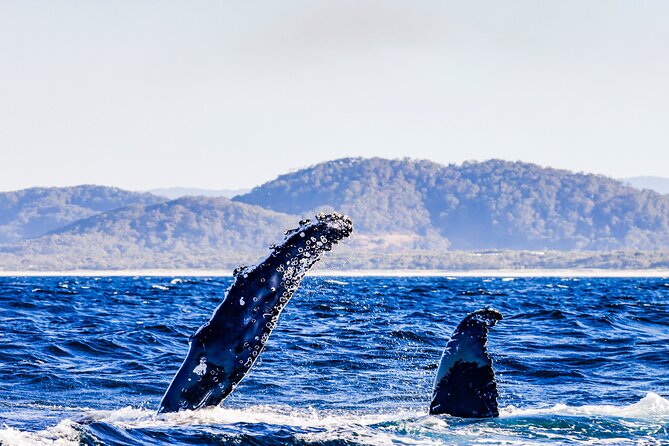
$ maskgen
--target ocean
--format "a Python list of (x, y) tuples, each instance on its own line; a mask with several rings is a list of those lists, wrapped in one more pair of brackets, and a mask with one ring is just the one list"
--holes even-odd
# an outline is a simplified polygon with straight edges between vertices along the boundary
[[(337, 277), (307, 277), (285, 309), (259, 361), (221, 407), (157, 415), (159, 401), (186, 354), (189, 336), (207, 320), (223, 297), (232, 277), (4, 277), (0, 280), (0, 444), (5, 445), (334, 445), (569, 444), (669, 444), (669, 278)], [(468, 313), (487, 306), (499, 310), (505, 317), (490, 331), (488, 345), (498, 380), (500, 417), (493, 419), (467, 419), (428, 415), (432, 384), (443, 348), (456, 325)]]

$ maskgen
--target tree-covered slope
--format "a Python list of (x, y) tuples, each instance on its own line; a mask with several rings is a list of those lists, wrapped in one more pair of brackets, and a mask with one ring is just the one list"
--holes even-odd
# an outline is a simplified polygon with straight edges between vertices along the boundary
[(10, 192), (0, 192), (0, 245), (18, 242), (27, 239), (37, 237), (78, 220), (111, 210), (137, 204), (152, 204), (166, 200), (148, 193), (140, 193), (127, 191), (112, 187), (88, 185), (83, 186), (56, 188), (33, 188)]
[[(190, 197), (164, 202), (159, 197), (94, 186), (71, 188), (32, 189), (0, 195), (0, 229), (5, 245), (0, 247), (0, 270), (26, 270), (172, 268), (231, 268), (243, 262), (253, 262), (267, 253), (267, 247), (281, 239), (283, 230), (320, 211), (336, 210), (351, 215), (356, 228), (349, 246), (343, 246), (331, 260), (342, 263), (337, 267), (407, 268), (548, 267), (661, 267), (667, 264), (669, 241), (669, 195), (636, 189), (606, 177), (540, 167), (532, 164), (494, 160), (445, 166), (428, 161), (349, 158), (323, 163), (280, 177), (232, 200), (225, 198)], [(595, 257), (586, 250), (608, 250), (606, 256)], [(510, 252), (498, 249), (526, 250)]]
[(364, 236), (390, 234), (394, 236), (425, 240), (427, 246), (439, 243), (439, 238), (447, 239), (453, 249), (479, 249), (498, 248), (521, 249), (611, 249), (624, 248), (651, 249), (669, 244), (669, 197), (647, 190), (639, 191), (616, 180), (601, 176), (540, 167), (532, 164), (494, 160), (445, 166), (428, 161), (347, 158), (320, 164), (282, 176), (234, 199), (239, 201), (290, 214), (304, 214), (333, 208), (349, 214), (356, 222), (358, 233)]
[(137, 205), (105, 213), (79, 221), (39, 238), (22, 242), (12, 251), (38, 264), (46, 264), (58, 268), (59, 264), (74, 268), (172, 268), (236, 266), (240, 262), (253, 261), (266, 252), (269, 245), (282, 239), (284, 230), (297, 224), (299, 218), (232, 201), (226, 198), (189, 197), (152, 205)]

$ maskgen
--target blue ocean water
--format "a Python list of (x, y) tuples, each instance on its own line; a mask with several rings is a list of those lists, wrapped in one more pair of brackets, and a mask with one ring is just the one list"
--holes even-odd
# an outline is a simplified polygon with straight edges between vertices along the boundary
[[(246, 445), (551, 444), (669, 444), (669, 278), (514, 278), (380, 277), (308, 277), (288, 304), (258, 363), (221, 407), (157, 416), (156, 410), (161, 397), (185, 355), (189, 336), (209, 317), (233, 279), (225, 277), (12, 277), (0, 279), (0, 443), (4, 445), (45, 444), (137, 445), (184, 444)], [(433, 377), (442, 351), (453, 328), (469, 312), (492, 305), (506, 316), (490, 333), (488, 349), (494, 361), (500, 395), (501, 416), (497, 419), (469, 420), (427, 414)]]

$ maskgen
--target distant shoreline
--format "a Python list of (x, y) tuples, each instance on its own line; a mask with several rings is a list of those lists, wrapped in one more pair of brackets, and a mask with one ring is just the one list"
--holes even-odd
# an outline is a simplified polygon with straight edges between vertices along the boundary
[[(320, 270), (310, 273), (309, 276), (326, 277), (502, 277), (619, 277), (634, 277), (669, 278), (669, 269), (630, 269), (626, 270), (606, 269), (587, 269), (514, 269), (482, 270), (454, 271), (444, 270)], [(232, 277), (231, 270), (214, 269), (134, 269), (132, 270), (79, 270), (57, 271), (0, 271), (0, 277), (38, 277), (42, 276), (53, 277), (111, 277), (115, 276), (130, 277), (140, 276), (161, 277), (201, 277), (205, 276), (222, 277)]]

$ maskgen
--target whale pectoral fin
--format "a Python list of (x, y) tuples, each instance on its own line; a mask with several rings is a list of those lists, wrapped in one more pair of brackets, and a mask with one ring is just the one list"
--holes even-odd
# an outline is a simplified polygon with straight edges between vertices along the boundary
[(196, 340), (190, 344), (188, 354), (169, 387), (161, 402), (159, 413), (166, 412), (172, 412), (180, 410), (191, 410), (206, 406), (213, 400), (219, 397), (221, 390), (218, 384), (225, 375), (224, 366), (213, 363), (208, 356), (206, 348)]
[(218, 405), (230, 394), (249, 371), (261, 353), (285, 306), (297, 289), (308, 270), (328, 251), (337, 243), (350, 235), (353, 228), (351, 220), (346, 216), (337, 213), (327, 214), (320, 213), (315, 221), (301, 220), (297, 228), (286, 231), (283, 243), (271, 246), (271, 253), (255, 266), (235, 269), (233, 283), (227, 290), (226, 295), (209, 320), (191, 337), (188, 355), (163, 396), (158, 412), (162, 413)]
[(473, 418), (486, 418), (498, 416), (498, 392), (491, 360), (486, 351), (488, 328), (494, 326), (497, 321), (502, 319), (502, 315), (494, 309), (483, 309), (470, 314), (458, 325), (444, 351), (434, 384), (432, 401), (430, 405), (430, 415), (447, 414), (460, 417)]

